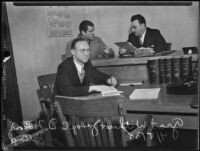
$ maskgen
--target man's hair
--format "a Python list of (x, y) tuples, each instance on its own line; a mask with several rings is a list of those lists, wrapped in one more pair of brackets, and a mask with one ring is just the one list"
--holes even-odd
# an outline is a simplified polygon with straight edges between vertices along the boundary
[(133, 15), (131, 18), (131, 22), (135, 21), (133, 20), (138, 20), (140, 24), (144, 23), (146, 26), (146, 22), (145, 19), (142, 15), (138, 14), (137, 15)]
[(94, 25), (91, 21), (87, 20), (85, 20), (81, 22), (79, 26), (79, 30), (81, 34), (81, 31), (87, 32), (88, 28), (88, 26), (90, 26), (94, 27)]
[(79, 37), (77, 38), (76, 38), (72, 41), (71, 45), (71, 49), (75, 49), (75, 47), (76, 43), (82, 41), (86, 41), (87, 43), (87, 40), (83, 38)]

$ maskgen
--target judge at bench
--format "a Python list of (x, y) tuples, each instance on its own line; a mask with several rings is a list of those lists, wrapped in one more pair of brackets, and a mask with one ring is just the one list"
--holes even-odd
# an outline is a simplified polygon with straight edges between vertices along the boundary
[(87, 95), (89, 92), (93, 91), (91, 86), (89, 85), (94, 84), (100, 85), (102, 84), (116, 86), (117, 84), (117, 80), (113, 77), (99, 71), (92, 65), (89, 59), (90, 51), (91, 51), (88, 43), (86, 39), (81, 38), (77, 38), (72, 41), (71, 49), (72, 57), (69, 57), (62, 62), (58, 67), (55, 84), (54, 89), (54, 94), (56, 95), (69, 96), (76, 96)]
[[(140, 49), (151, 49), (152, 54), (153, 53), (156, 53), (164, 51), (167, 51), (167, 45), (165, 40), (158, 29), (152, 29), (146, 26), (146, 22), (144, 17), (142, 15), (138, 14), (131, 17), (131, 24), (130, 33), (128, 38), (128, 42), (129, 42), (134, 46)], [(121, 49), (119, 53), (121, 54), (126, 53), (126, 51), (125, 49)]]

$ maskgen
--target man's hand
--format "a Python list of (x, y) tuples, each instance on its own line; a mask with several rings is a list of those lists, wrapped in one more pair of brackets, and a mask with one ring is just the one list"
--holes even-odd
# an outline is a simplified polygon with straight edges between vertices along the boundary
[(150, 54), (151, 52), (152, 54), (156, 52), (151, 48), (149, 47), (141, 47), (137, 50), (150, 50)]
[(106, 48), (104, 51), (105, 54), (108, 55), (113, 54), (114, 53), (112, 49), (110, 48)]
[(125, 54), (127, 51), (128, 50), (121, 48), (123, 49), (119, 49), (119, 53), (121, 54)]
[(152, 54), (156, 52), (152, 49), (153, 48), (148, 47), (145, 49), (150, 49), (150, 50)]
[(112, 86), (117, 86), (117, 81), (115, 77), (111, 77), (107, 80), (107, 84), (111, 85)]

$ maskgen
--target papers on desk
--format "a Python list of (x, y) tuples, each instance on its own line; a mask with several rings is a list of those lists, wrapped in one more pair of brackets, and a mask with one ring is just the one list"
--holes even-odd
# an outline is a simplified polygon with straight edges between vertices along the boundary
[(102, 96), (114, 96), (119, 95), (124, 92), (120, 91), (119, 91), (113, 86), (99, 85), (93, 85), (95, 86), (90, 86), (90, 89), (93, 91), (101, 92)]
[(165, 51), (159, 52), (154, 54), (154, 56), (165, 56), (173, 53), (177, 50), (173, 50), (169, 51)]
[(157, 100), (159, 98), (160, 88), (150, 88), (146, 89), (135, 89), (130, 96), (129, 95), (130, 100)]

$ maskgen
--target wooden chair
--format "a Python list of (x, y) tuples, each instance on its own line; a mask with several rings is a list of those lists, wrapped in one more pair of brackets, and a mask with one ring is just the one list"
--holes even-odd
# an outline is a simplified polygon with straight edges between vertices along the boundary
[[(40, 89), (39, 88), (40, 97), (40, 101), (42, 108), (42, 110), (45, 116), (45, 121), (46, 123), (50, 123), (51, 120), (56, 117), (57, 119), (57, 116), (55, 111), (53, 101), (54, 103), (54, 85), (56, 77), (56, 73), (51, 73), (53, 74), (42, 75), (38, 76), (38, 81)], [(48, 136), (51, 137), (52, 143), (57, 146), (62, 146), (63, 144), (63, 140), (62, 142), (63, 137), (62, 132), (59, 130), (54, 130), (50, 132), (52, 133)], [(51, 122), (52, 125), (53, 123), (55, 127), (56, 123), (55, 122)]]
[[(56, 74), (50, 74), (38, 76), (38, 80), (42, 96), (40, 99), (43, 109), (43, 110), (48, 117), (47, 121), (49, 122), (54, 117), (58, 118), (61, 124), (66, 122), (66, 118), (62, 115), (67, 115), (67, 121), (73, 125), (82, 121), (85, 123), (93, 123), (99, 119), (104, 123), (108, 125), (114, 125), (112, 126), (120, 125), (119, 120), (122, 116), (125, 121), (125, 114), (126, 112), (124, 102), (125, 98), (117, 96), (111, 99), (110, 97), (104, 98), (104, 99), (96, 97), (63, 97), (59, 96), (53, 97), (54, 81), (55, 83)], [(109, 130), (101, 130), (99, 122), (97, 127), (98, 131), (102, 133), (94, 137), (89, 132), (92, 128), (82, 129), (78, 130), (78, 136), (73, 134), (71, 131), (64, 131), (64, 133), (60, 130), (54, 132), (57, 137), (59, 132), (59, 139), (52, 140), (60, 146), (63, 146), (66, 142), (68, 146), (74, 146), (82, 147), (84, 146), (89, 147), (93, 146), (94, 147), (106, 147), (127, 146), (127, 140), (130, 140), (129, 137), (124, 130), (119, 130), (115, 129)], [(135, 129), (130, 133), (133, 135), (140, 131), (144, 131), (141, 129)], [(62, 135), (65, 134), (64, 141)], [(149, 146), (148, 143), (147, 141), (147, 146)], [(146, 121), (146, 119), (143, 120)]]
[(42, 105), (42, 110), (47, 117), (50, 118), (53, 116), (53, 98), (54, 84), (56, 77), (56, 73), (52, 73), (54, 74), (42, 75), (38, 76), (38, 81), (40, 89), (40, 91), (39, 89), (41, 95), (39, 99), (40, 99), (41, 107)]
[(63, 61), (68, 57), (64, 54), (62, 55), (61, 56), (62, 61)]
[(125, 97), (120, 96), (112, 97), (106, 97), (102, 99), (102, 97), (72, 97), (56, 96), (55, 99), (55, 103), (54, 103), (59, 120), (59, 123), (61, 123), (67, 144), (70, 147), (123, 147), (127, 146), (127, 139), (129, 139), (126, 131), (120, 128), (120, 119), (125, 119), (125, 108), (124, 110)]

